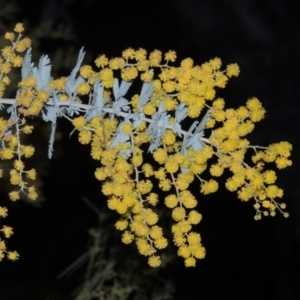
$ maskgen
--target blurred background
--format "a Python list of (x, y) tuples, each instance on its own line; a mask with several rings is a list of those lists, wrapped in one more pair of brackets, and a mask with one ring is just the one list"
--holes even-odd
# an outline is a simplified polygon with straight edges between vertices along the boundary
[[(84, 46), (86, 53), (84, 63), (91, 64), (99, 54), (105, 54), (109, 57), (119, 56), (127, 47), (177, 51), (178, 61), (187, 57), (192, 57), (197, 65), (215, 57), (220, 57), (224, 65), (235, 62), (240, 66), (241, 72), (238, 78), (233, 78), (218, 95), (224, 97), (228, 107), (237, 107), (244, 104), (248, 98), (255, 96), (261, 100), (267, 111), (266, 118), (257, 125), (250, 137), (252, 145), (263, 145), (286, 140), (293, 144), (292, 167), (278, 172), (278, 185), (284, 189), (284, 197), (290, 217), (285, 220), (280, 214), (274, 218), (268, 217), (258, 222), (253, 219), (255, 212), (251, 203), (241, 203), (235, 194), (222, 189), (216, 194), (204, 197), (199, 195), (198, 210), (203, 214), (203, 220), (197, 227), (207, 252), (206, 258), (197, 262), (196, 268), (185, 269), (182, 259), (176, 256), (176, 249), (171, 247), (165, 256), (163, 269), (151, 270), (133, 247), (123, 245), (119, 234), (112, 226), (117, 217), (107, 210), (105, 197), (100, 193), (100, 185), (93, 175), (97, 165), (89, 155), (89, 148), (78, 144), (76, 134), (69, 138), (72, 128), (65, 120), (60, 120), (52, 160), (48, 160), (47, 153), (49, 126), (37, 120), (38, 128), (30, 138), (32, 144), (37, 146), (37, 153), (31, 163), (37, 168), (40, 175), (39, 186), (41, 197), (35, 206), (23, 201), (14, 204), (8, 200), (6, 185), (1, 183), (0, 205), (9, 207), (9, 217), (5, 220), (6, 224), (14, 227), (15, 234), (9, 241), (9, 247), (18, 251), (21, 256), (18, 262), (2, 262), (0, 268), (0, 300), (129, 299), (133, 300), (154, 299), (219, 299), (224, 296), (233, 299), (258, 299), (289, 300), (300, 299), (300, 201), (299, 117), (300, 29), (299, 10), (296, 6), (296, 1), (286, 0), (243, 0), (164, 0), (140, 1), (136, 0), (103, 2), (94, 0), (0, 0), (0, 34), (11, 31), (17, 22), (24, 22), (26, 35), (33, 40), (33, 59), (37, 62), (40, 54), (48, 54), (53, 64), (52, 73), (54, 77), (68, 75), (75, 63), (80, 48)], [(12, 88), (9, 92), (14, 97)]]

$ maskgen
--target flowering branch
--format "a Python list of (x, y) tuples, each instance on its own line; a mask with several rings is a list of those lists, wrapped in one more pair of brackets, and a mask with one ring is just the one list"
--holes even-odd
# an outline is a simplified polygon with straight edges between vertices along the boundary
[[(220, 178), (226, 168), (233, 174), (224, 184), (229, 191), (236, 191), (241, 201), (255, 200), (256, 221), (263, 215), (275, 215), (277, 210), (287, 217), (284, 203), (279, 203), (274, 199), (283, 197), (283, 190), (275, 186), (276, 176), (275, 171), (266, 169), (266, 163), (275, 163), (276, 168), (281, 169), (291, 165), (289, 158), (292, 147), (288, 142), (281, 142), (265, 147), (251, 145), (245, 137), (254, 129), (256, 123), (264, 118), (265, 111), (258, 98), (251, 98), (242, 106), (237, 109), (226, 109), (224, 100), (216, 97), (216, 89), (226, 87), (228, 79), (239, 74), (238, 64), (229, 64), (225, 70), (221, 70), (221, 60), (217, 57), (197, 67), (191, 58), (183, 59), (178, 68), (171, 64), (177, 59), (174, 51), (167, 52), (163, 57), (161, 51), (155, 50), (148, 55), (144, 49), (134, 50), (130, 48), (123, 51), (122, 57), (110, 59), (101, 54), (95, 61), (97, 71), (88, 65), (82, 65), (85, 52), (81, 49), (75, 66), (68, 77), (52, 79), (50, 59), (43, 55), (36, 68), (31, 61), (31, 47), (27, 38), (15, 40), (14, 33), (4, 35), (14, 46), (2, 49), (3, 63), (0, 59), (0, 97), (9, 81), (7, 74), (12, 64), (20, 65), (22, 78), (15, 99), (0, 98), (0, 103), (9, 106), (7, 111), (11, 114), (7, 121), (0, 117), (0, 128), (1, 138), (0, 159), (12, 159), (17, 155), (11, 174), (12, 185), (26, 186), (21, 175), (24, 171), (29, 179), (35, 179), (35, 173), (26, 170), (20, 158), (33, 156), (34, 148), (20, 143), (20, 134), (30, 134), (34, 128), (26, 123), (32, 117), (41, 115), (44, 121), (52, 123), (48, 155), (52, 155), (57, 118), (63, 117), (69, 120), (78, 132), (79, 143), (91, 145), (91, 157), (100, 162), (94, 176), (102, 182), (102, 193), (108, 197), (108, 207), (119, 214), (120, 218), (115, 225), (118, 230), (123, 231), (122, 240), (125, 244), (135, 242), (140, 253), (148, 257), (149, 266), (156, 267), (162, 262), (157, 252), (169, 245), (158, 223), (159, 219), (155, 209), (160, 197), (153, 189), (153, 182), (158, 181), (158, 187), (167, 194), (164, 200), (166, 207), (172, 210), (174, 244), (178, 247), (178, 255), (184, 257), (186, 267), (196, 266), (196, 260), (205, 257), (205, 249), (202, 245), (200, 234), (192, 231), (192, 226), (198, 224), (203, 216), (194, 209), (198, 202), (188, 189), (195, 179), (199, 179), (201, 193), (205, 195), (218, 191), (218, 182), (213, 178), (203, 179), (209, 175)], [(141, 81), (141, 91), (130, 98), (125, 98), (134, 80)], [(148, 143), (148, 152), (153, 155), (153, 163), (144, 163), (145, 156), (142, 149)], [(28, 187), (27, 196), (33, 201), (37, 196), (33, 187)], [(245, 156), (248, 149), (253, 149), (252, 162), (246, 162)], [(18, 200), (22, 189), (10, 193), (11, 200)], [(21, 62), (15, 52), (27, 50)], [(217, 162), (209, 166), (212, 157), (217, 157)], [(23, 32), (19, 24), (15, 32)], [(189, 129), (182, 128), (183, 122)]]

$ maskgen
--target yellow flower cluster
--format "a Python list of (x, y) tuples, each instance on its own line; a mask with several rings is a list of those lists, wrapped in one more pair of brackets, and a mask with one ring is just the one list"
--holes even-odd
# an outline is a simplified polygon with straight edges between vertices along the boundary
[[(20, 200), (20, 192), (26, 194), (29, 199), (34, 200), (38, 197), (34, 186), (29, 186), (26, 178), (30, 180), (36, 180), (36, 173), (35, 169), (26, 170), (24, 163), (22, 159), (31, 157), (34, 153), (34, 147), (31, 145), (23, 145), (20, 140), (21, 133), (28, 134), (32, 132), (33, 126), (27, 125), (25, 119), (23, 119), (23, 125), (22, 121), (16, 122), (10, 119), (6, 121), (2, 118), (0, 118), (0, 138), (2, 142), (0, 149), (0, 160), (13, 160), (13, 167), (10, 172), (10, 183), (19, 188), (9, 193), (9, 196), (12, 201)], [(3, 170), (0, 168), (1, 174)], [(17, 114), (16, 108), (15, 113)]]
[[(253, 198), (255, 202), (254, 206), (256, 210), (255, 220), (261, 219), (261, 214), (275, 216), (277, 208), (287, 218), (288, 213), (281, 211), (286, 205), (277, 203), (274, 199), (283, 197), (283, 190), (279, 188), (274, 184), (276, 180), (276, 175), (274, 171), (265, 169), (265, 164), (275, 162), (277, 168), (281, 169), (291, 165), (292, 161), (288, 159), (291, 153), (292, 145), (287, 142), (281, 142), (276, 144), (272, 144), (268, 147), (251, 146), (248, 140), (243, 138), (254, 129), (254, 123), (259, 121), (264, 117), (265, 111), (260, 102), (257, 98), (252, 98), (247, 101), (246, 106), (242, 106), (235, 110), (231, 109), (224, 109), (224, 100), (218, 99), (213, 102), (210, 122), (208, 122), (207, 127), (212, 128), (216, 127), (209, 140), (214, 149), (215, 154), (218, 158), (218, 162), (212, 165), (210, 169), (211, 175), (219, 177), (227, 167), (233, 174), (226, 182), (226, 188), (230, 191), (237, 191), (239, 200), (247, 201)], [(252, 156), (252, 160), (255, 165), (251, 167), (245, 162), (245, 154), (248, 149), (253, 149), (256, 153)]]
[[(22, 65), (23, 59), (18, 53), (24, 52), (31, 44), (31, 40), (28, 38), (20, 38), (22, 37), (21, 33), (24, 29), (22, 24), (19, 23), (15, 25), (14, 32), (7, 32), (4, 37), (11, 42), (11, 46), (6, 46), (1, 50), (0, 61), (0, 99), (3, 95), (7, 85), (10, 84), (10, 80), (8, 76), (9, 73), (13, 67), (19, 67)], [(18, 34), (16, 37), (16, 33)]]
[[(205, 257), (205, 250), (201, 243), (200, 235), (192, 231), (192, 225), (198, 224), (203, 216), (194, 209), (199, 201), (187, 190), (196, 178), (200, 183), (200, 191), (204, 195), (218, 191), (218, 182), (213, 179), (204, 180), (202, 174), (208, 167), (208, 160), (217, 156), (218, 162), (210, 166), (209, 170), (212, 176), (219, 178), (227, 167), (233, 174), (225, 183), (229, 191), (238, 191), (238, 197), (243, 201), (247, 201), (252, 197), (255, 201), (256, 214), (255, 219), (259, 219), (262, 213), (266, 216), (268, 210), (272, 216), (277, 208), (280, 212), (286, 204), (279, 204), (273, 199), (282, 196), (282, 190), (275, 185), (276, 176), (273, 170), (264, 170), (264, 162), (275, 162), (279, 169), (292, 164), (288, 159), (292, 146), (286, 142), (272, 145), (268, 148), (251, 146), (245, 138), (254, 128), (254, 123), (259, 121), (264, 117), (265, 111), (258, 99), (254, 98), (248, 100), (245, 106), (235, 109), (225, 109), (224, 99), (215, 98), (215, 88), (224, 88), (229, 78), (239, 74), (239, 67), (235, 64), (228, 65), (225, 72), (220, 70), (221, 61), (218, 57), (200, 66), (195, 66), (193, 60), (189, 58), (183, 60), (178, 68), (168, 65), (176, 60), (176, 52), (170, 51), (164, 55), (158, 50), (151, 52), (148, 57), (145, 49), (136, 50), (129, 48), (122, 52), (122, 57), (109, 59), (104, 55), (100, 55), (95, 62), (100, 71), (93, 71), (91, 66), (85, 65), (80, 68), (80, 74), (91, 87), (82, 84), (77, 93), (84, 95), (90, 91), (94, 83), (99, 80), (104, 88), (105, 99), (111, 98), (113, 84), (118, 70), (122, 79), (127, 82), (139, 78), (143, 82), (152, 82), (154, 90), (149, 100), (142, 108), (142, 112), (148, 117), (136, 128), (128, 121), (122, 125), (122, 132), (130, 137), (130, 143), (119, 143), (114, 148), (110, 147), (122, 118), (104, 118), (96, 117), (87, 123), (82, 115), (73, 119), (73, 125), (79, 132), (79, 141), (83, 144), (92, 144), (91, 157), (100, 161), (102, 166), (96, 170), (95, 175), (97, 179), (104, 182), (102, 192), (109, 198), (107, 206), (121, 215), (121, 219), (116, 224), (116, 229), (123, 231), (122, 240), (125, 244), (135, 242), (140, 253), (149, 257), (148, 263), (154, 267), (159, 266), (161, 262), (157, 250), (167, 247), (167, 240), (163, 237), (161, 228), (156, 225), (158, 217), (152, 208), (158, 201), (158, 195), (152, 192), (153, 182), (158, 181), (158, 187), (164, 192), (170, 193), (165, 197), (165, 205), (172, 211), (171, 215), (175, 223), (172, 227), (173, 240), (178, 249), (178, 255), (184, 258), (186, 267), (195, 266), (196, 260)], [(185, 104), (187, 116), (194, 120), (209, 108), (210, 114), (205, 125), (205, 132), (213, 128), (210, 138), (199, 138), (201, 142), (200, 150), (192, 147), (183, 150), (183, 141), (172, 128), (175, 121), (175, 111), (180, 104)], [(158, 111), (161, 104), (170, 115), (169, 123), (166, 127), (159, 146), (153, 153), (153, 158), (157, 165), (145, 163), (141, 146), (146, 143), (150, 143), (154, 141), (148, 131), (147, 121), (151, 124), (151, 117)], [(249, 148), (255, 151), (253, 162), (257, 164), (251, 168), (245, 161), (245, 154)], [(134, 95), (131, 100), (131, 108), (134, 113), (138, 111), (140, 95)], [(193, 134), (181, 131), (185, 137)], [(121, 155), (129, 151), (128, 159)], [(154, 68), (159, 68), (160, 72), (155, 74)]]
[[(29, 199), (34, 200), (38, 197), (34, 186), (28, 186), (28, 182), (25, 180), (25, 176), (30, 180), (35, 180), (36, 176), (36, 172), (34, 169), (26, 170), (22, 159), (31, 157), (34, 152), (34, 147), (30, 145), (23, 145), (20, 140), (21, 134), (29, 134), (33, 131), (33, 126), (28, 125), (25, 117), (29, 115), (37, 115), (40, 111), (48, 97), (46, 91), (36, 91), (36, 78), (29, 77), (19, 84), (20, 89), (16, 99), (17, 108), (12, 109), (13, 118), (6, 119), (0, 117), (0, 138), (1, 142), (0, 151), (0, 160), (14, 160), (13, 167), (10, 172), (10, 183), (19, 188), (9, 193), (10, 199), (14, 201), (20, 199), (20, 192), (25, 193)], [(21, 67), (23, 59), (18, 53), (24, 52), (31, 44), (30, 38), (22, 38), (22, 33), (24, 30), (22, 23), (17, 23), (13, 32), (6, 33), (4, 37), (11, 42), (11, 46), (7, 46), (2, 49), (0, 59), (0, 97), (2, 97), (6, 86), (10, 81), (7, 75), (10, 71), (12, 67)]]
[[(273, 144), (268, 147), (252, 146), (245, 137), (254, 129), (255, 123), (263, 119), (265, 111), (258, 99), (254, 98), (248, 100), (245, 106), (234, 109), (226, 109), (224, 100), (216, 97), (216, 89), (225, 87), (229, 78), (239, 75), (239, 68), (237, 64), (229, 64), (225, 70), (221, 70), (221, 60), (216, 57), (198, 67), (190, 57), (182, 60), (177, 68), (171, 64), (176, 61), (176, 51), (170, 51), (164, 54), (157, 49), (149, 53), (144, 49), (135, 50), (130, 47), (122, 52), (122, 56), (110, 59), (101, 54), (95, 61), (97, 70), (86, 64), (79, 68), (80, 77), (71, 97), (67, 83), (69, 79), (64, 77), (52, 80), (44, 90), (38, 88), (37, 79), (33, 76), (27, 77), (19, 83), (19, 92), (16, 99), (17, 108), (14, 108), (15, 120), (5, 120), (0, 117), (0, 136), (3, 142), (0, 151), (0, 159), (14, 159), (13, 167), (10, 173), (12, 185), (18, 186), (19, 190), (11, 192), (9, 196), (13, 200), (18, 200), (20, 191), (25, 192), (33, 201), (37, 196), (34, 187), (27, 184), (24, 180), (24, 174), (29, 179), (34, 180), (36, 176), (35, 169), (26, 171), (22, 157), (30, 157), (34, 152), (34, 147), (22, 145), (20, 141), (20, 134), (30, 134), (33, 128), (27, 124), (26, 118), (39, 114), (42, 108), (53, 104), (49, 99), (50, 95), (56, 94), (60, 102), (56, 108), (63, 106), (79, 108), (77, 112), (86, 112), (86, 115), (66, 116), (62, 109), (60, 114), (70, 120), (78, 133), (78, 140), (82, 144), (91, 146), (91, 157), (99, 162), (100, 166), (95, 170), (95, 177), (102, 182), (102, 193), (108, 197), (108, 207), (119, 214), (120, 218), (115, 225), (116, 229), (122, 231), (122, 241), (126, 244), (135, 243), (140, 254), (148, 257), (149, 266), (157, 267), (162, 263), (158, 251), (167, 247), (168, 242), (163, 233), (163, 229), (158, 225), (159, 217), (156, 207), (160, 197), (164, 199), (165, 206), (171, 210), (173, 242), (178, 248), (178, 255), (182, 257), (187, 267), (195, 267), (197, 259), (205, 258), (205, 249), (202, 245), (200, 234), (193, 231), (192, 226), (199, 223), (203, 217), (196, 209), (198, 201), (188, 189), (195, 180), (199, 182), (199, 191), (204, 195), (216, 192), (218, 188), (218, 182), (211, 178), (205, 179), (209, 173), (214, 177), (220, 177), (227, 168), (232, 174), (225, 184), (229, 191), (237, 191), (238, 198), (245, 202), (254, 199), (256, 212), (255, 219), (260, 219), (262, 214), (274, 216), (277, 210), (288, 216), (283, 210), (286, 205), (273, 200), (282, 197), (283, 191), (275, 185), (276, 175), (274, 171), (265, 168), (265, 163), (274, 163), (279, 170), (291, 165), (289, 158), (292, 147), (287, 141)], [(6, 33), (5, 38), (12, 42), (12, 47), (3, 48), (0, 63), (0, 94), (9, 82), (7, 74), (12, 66), (18, 66), (16, 52), (23, 52), (30, 44), (30, 40), (26, 38), (21, 40), (22, 24), (17, 24), (14, 31), (20, 35), (15, 41), (15, 33)], [(140, 80), (144, 87), (150, 84), (154, 91), (148, 96), (135, 94), (129, 99), (122, 99), (127, 104), (121, 105), (115, 90), (119, 89), (118, 76), (123, 80), (120, 89), (133, 80)], [(102, 107), (94, 107), (91, 100), (88, 105), (83, 104), (88, 95), (92, 99), (98, 91)], [(245, 155), (248, 150), (254, 151), (251, 163), (246, 163)], [(179, 123), (187, 117), (186, 124), (191, 123), (190, 129), (186, 132)], [(168, 195), (159, 195), (154, 186), (155, 182), (161, 191)], [(146, 144), (150, 145), (151, 158), (145, 151)], [(9, 236), (9, 230), (5, 226), (4, 234)], [(89, 112), (99, 112), (88, 118)], [(196, 121), (200, 116), (204, 116), (201, 122)], [(209, 160), (214, 162), (209, 166)]]
[[(128, 244), (135, 241), (138, 249), (141, 254), (149, 257), (148, 261), (151, 266), (156, 267), (160, 265), (160, 257), (156, 255), (157, 250), (165, 248), (168, 244), (167, 240), (163, 236), (162, 228), (157, 225), (158, 220), (158, 216), (151, 207), (155, 206), (158, 202), (158, 195), (152, 192), (153, 185), (151, 181), (146, 179), (141, 180), (139, 166), (143, 163), (142, 152), (140, 149), (141, 144), (149, 141), (149, 139), (145, 134), (143, 139), (139, 131), (132, 133), (132, 143), (129, 149), (127, 144), (123, 143), (119, 144), (113, 149), (108, 147), (112, 141), (117, 128), (118, 123), (116, 119), (112, 119), (96, 117), (86, 123), (84, 117), (78, 117), (73, 119), (72, 123), (79, 132), (79, 142), (83, 144), (91, 144), (91, 156), (95, 159), (101, 161), (101, 166), (95, 172), (95, 176), (98, 180), (103, 181), (102, 191), (108, 198), (108, 207), (120, 214), (121, 218), (115, 225), (117, 229), (123, 231), (122, 239), (123, 243)], [(131, 161), (127, 161), (121, 154), (126, 150), (130, 150), (132, 153)], [(131, 133), (132, 126), (127, 123), (123, 124), (123, 131), (129, 134)]]
[[(2, 261), (4, 257), (5, 257), (10, 260), (14, 261), (18, 259), (19, 258), (19, 254), (15, 251), (9, 251), (7, 250), (6, 241), (2, 238), (0, 236), (0, 261)], [(13, 228), (8, 226), (4, 225), (0, 230), (1, 233), (6, 239), (10, 237), (13, 233)], [(5, 218), (7, 215), (7, 208), (5, 207), (0, 206), (0, 218)]]

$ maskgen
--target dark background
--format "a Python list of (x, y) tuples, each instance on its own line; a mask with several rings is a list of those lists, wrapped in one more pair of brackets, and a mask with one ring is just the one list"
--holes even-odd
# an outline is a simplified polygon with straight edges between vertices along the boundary
[[(162, 276), (173, 281), (176, 287), (176, 299), (219, 299), (227, 297), (233, 299), (260, 299), (289, 300), (300, 299), (299, 277), (300, 259), (300, 219), (299, 132), (299, 54), (300, 37), (299, 11), (296, 7), (296, 1), (221, 0), (211, 1), (182, 0), (122, 1), (67, 0), (63, 1), (54, 0), (42, 1), (15, 1), (18, 10), (19, 21), (24, 23), (30, 28), (38, 29), (45, 20), (70, 27), (72, 34), (71, 45), (78, 50), (83, 46), (88, 54), (84, 63), (92, 63), (98, 54), (105, 54), (109, 57), (118, 56), (128, 47), (148, 49), (176, 50), (179, 60), (191, 56), (197, 65), (217, 56), (222, 59), (223, 65), (234, 62), (239, 64), (241, 71), (239, 77), (230, 80), (225, 90), (219, 93), (226, 98), (227, 107), (243, 105), (248, 98), (255, 96), (261, 100), (267, 111), (266, 118), (258, 124), (250, 137), (252, 144), (264, 145), (285, 140), (293, 144), (292, 167), (278, 172), (278, 185), (284, 189), (284, 197), (290, 217), (286, 220), (280, 215), (257, 222), (253, 218), (255, 212), (251, 203), (241, 203), (234, 194), (222, 189), (215, 196), (199, 196), (199, 210), (203, 215), (203, 220), (198, 228), (208, 255), (193, 269), (184, 268), (182, 259), (178, 258), (163, 271)], [(47, 168), (43, 176), (44, 183), (43, 192), (46, 200), (39, 209), (22, 202), (11, 204), (1, 196), (10, 209), (10, 216), (4, 221), (14, 227), (15, 235), (10, 239), (9, 246), (18, 250), (22, 256), (18, 262), (2, 262), (0, 266), (0, 300), (35, 299), (43, 300), (70, 299), (70, 293), (81, 279), (82, 273), (67, 279), (57, 279), (57, 275), (87, 250), (88, 235), (86, 229), (97, 226), (97, 216), (81, 198), (85, 196), (98, 207), (105, 207), (105, 199), (100, 193), (100, 186), (93, 175), (96, 165), (89, 156), (88, 147), (79, 146), (75, 136), (68, 138), (71, 127), (62, 120), (59, 129), (64, 137), (55, 146), (61, 153)], [(68, 48), (65, 41), (54, 43), (45, 36), (40, 42), (41, 52), (51, 55), (58, 45)], [(65, 73), (63, 65), (59, 72)], [(43, 139), (36, 137), (37, 142)], [(126, 260), (126, 256), (119, 259)]]

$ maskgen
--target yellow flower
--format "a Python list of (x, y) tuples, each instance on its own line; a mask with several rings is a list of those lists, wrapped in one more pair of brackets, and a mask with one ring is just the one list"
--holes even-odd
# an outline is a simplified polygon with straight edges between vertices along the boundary
[(164, 57), (166, 61), (170, 61), (173, 62), (175, 61), (177, 56), (176, 57), (176, 53), (175, 51), (171, 51), (171, 50), (167, 52)]
[(151, 81), (153, 77), (153, 73), (149, 71), (147, 71), (141, 74), (141, 80), (145, 82), (147, 82)]
[(143, 112), (147, 115), (153, 115), (156, 111), (156, 110), (155, 106), (151, 103), (147, 103), (143, 108)]
[(36, 200), (36, 199), (38, 196), (38, 194), (37, 194), (34, 186), (32, 186), (28, 188), (28, 198), (31, 200)]
[(182, 202), (185, 207), (190, 209), (195, 207), (197, 205), (197, 201), (196, 199), (190, 191), (186, 190), (180, 192), (180, 198)]
[(25, 125), (22, 130), (22, 132), (26, 133), (24, 134), (28, 134), (32, 133), (34, 127), (29, 125)]
[(4, 251), (2, 250), (6, 250), (6, 246), (5, 241), (4, 241), (0, 239), (0, 253)]
[(164, 164), (167, 160), (167, 154), (165, 150), (161, 148), (160, 148), (156, 150), (153, 154), (154, 159), (160, 164)]
[(13, 158), (14, 154), (14, 151), (13, 150), (9, 148), (5, 148), (4, 151), (3, 149), (1, 153), (0, 151), (2, 159), (9, 159)]
[(205, 253), (205, 248), (201, 246), (198, 245), (198, 246), (193, 247), (192, 253), (193, 251), (193, 256), (198, 259), (201, 259), (205, 257), (206, 251)]
[(272, 198), (278, 197), (282, 197), (283, 193), (283, 190), (278, 188), (276, 185), (271, 185), (267, 187), (267, 191), (266, 192), (267, 197)]
[(195, 267), (196, 265), (196, 259), (193, 257), (189, 257), (185, 259), (185, 266), (188, 267)]
[(91, 137), (92, 135), (90, 131), (86, 130), (82, 130), (79, 134), (79, 142), (82, 144), (87, 144), (91, 141)]
[(17, 23), (15, 26), (14, 31), (18, 33), (22, 33), (24, 30), (23, 24), (21, 23)]
[(127, 49), (122, 52), (122, 57), (126, 59), (134, 59), (135, 57), (135, 53), (134, 49), (130, 48)]
[(137, 69), (134, 67), (128, 67), (123, 69), (122, 68), (121, 75), (122, 79), (124, 79), (126, 81), (131, 81), (137, 77), (138, 73)]
[(174, 81), (167, 81), (163, 83), (163, 88), (167, 93), (171, 93), (171, 92), (175, 91), (176, 87), (176, 85)]
[(66, 77), (61, 77), (61, 78), (54, 80), (50, 82), (50, 88), (51, 88), (55, 89), (59, 91), (63, 91), (65, 88), (66, 83), (67, 79)]
[(83, 116), (79, 116), (79, 117), (74, 118), (72, 121), (73, 126), (77, 129), (79, 130), (83, 128), (86, 122)]
[[(19, 200), (20, 198), (19, 192), (17, 191), (13, 191), (9, 193), (9, 198), (13, 201)], [(13, 185), (12, 181), (11, 179), (11, 182)]]
[(113, 58), (115, 59), (111, 59), (109, 62), (109, 66), (112, 70), (116, 70), (124, 67), (125, 63), (124, 59), (122, 58)]
[(29, 87), (36, 87), (37, 83), (35, 78), (31, 76), (29, 77), (28, 77), (22, 81), (20, 82), (20, 86)]
[(265, 109), (263, 108), (259, 108), (261, 109), (256, 109), (251, 111), (250, 116), (251, 121), (256, 122), (257, 122), (261, 121), (264, 117), (265, 113)]
[(162, 228), (156, 225), (152, 226), (149, 233), (150, 237), (154, 238), (152, 239), (157, 239), (162, 238), (163, 232), (162, 233)]
[(14, 251), (8, 251), (7, 256), (8, 259), (14, 261), (18, 260), (19, 256), (18, 252)]
[(159, 65), (161, 61), (162, 55), (161, 51), (158, 50), (154, 50), (154, 51), (150, 53), (149, 60), (151, 66), (159, 66)]
[(146, 215), (145, 220), (148, 225), (153, 225), (157, 223), (158, 219), (158, 215), (150, 209), (146, 209)]
[(7, 62), (6, 63), (0, 64), (0, 73), (6, 74), (10, 72), (11, 68), (11, 64)]
[(218, 164), (215, 164), (211, 166), (210, 171), (211, 175), (218, 177), (222, 175), (224, 170), (225, 169)]
[(278, 157), (275, 161), (277, 168), (280, 169), (287, 168), (285, 167), (290, 166), (292, 165), (292, 161), (287, 159), (284, 157)]
[(255, 110), (260, 109), (262, 106), (260, 101), (255, 97), (254, 97), (250, 99), (246, 102), (246, 104), (247, 108), (252, 111)]
[(165, 179), (161, 181), (160, 180), (159, 187), (164, 191), (169, 191), (171, 188), (171, 181), (169, 179)]
[(135, 155), (137, 154), (133, 155), (133, 156), (131, 160), (132, 164), (136, 167), (138, 167), (142, 164), (143, 160), (143, 159), (142, 155)]
[(226, 69), (226, 73), (228, 77), (237, 76), (239, 75), (240, 71), (239, 66), (235, 63), (233, 64), (229, 64)]
[(170, 173), (174, 173), (178, 171), (179, 167), (177, 163), (174, 162), (176, 161), (171, 160), (173, 161), (169, 160), (171, 161), (167, 161), (165, 165), (166, 171)]
[(137, 183), (137, 187), (138, 191), (142, 194), (145, 194), (150, 192), (153, 186), (153, 185), (150, 180), (142, 180)]
[(187, 237), (187, 239), (189, 243), (190, 246), (197, 245), (199, 245), (201, 241), (201, 238), (199, 233), (194, 232), (190, 232)]
[(21, 67), (23, 62), (23, 58), (20, 56), (19, 55), (15, 56), (12, 60), (12, 63), (14, 67)]
[(242, 107), (239, 107), (236, 111), (238, 117), (243, 120), (247, 118), (249, 115), (249, 113), (248, 109), (244, 106), (240, 106)]
[(14, 166), (16, 170), (20, 171), (24, 169), (24, 163), (20, 160), (15, 160), (14, 162)]
[(158, 195), (154, 193), (150, 193), (147, 197), (146, 199), (147, 199), (150, 205), (155, 206), (158, 202)]
[(149, 256), (148, 262), (149, 266), (154, 267), (159, 267), (161, 264), (161, 260), (159, 256), (151, 256), (150, 258)]
[(15, 47), (16, 51), (20, 52), (24, 52), (30, 45), (30, 41), (29, 43), (26, 39), (22, 39), (24, 40), (21, 40), (17, 43)]
[(8, 46), (4, 47), (1, 51), (4, 58), (9, 58), (13, 56), (14, 56), (14, 54), (13, 50), (11, 46)]
[(268, 184), (273, 184), (275, 182), (277, 177), (276, 178), (276, 173), (272, 170), (267, 170), (269, 171), (265, 171), (263, 174), (264, 182)]
[(175, 221), (179, 222), (177, 221), (180, 221), (185, 218), (186, 212), (185, 214), (185, 209), (182, 207), (177, 207), (173, 209), (172, 213), (172, 217)]
[(77, 90), (78, 94), (83, 95), (87, 95), (89, 93), (90, 89), (90, 85), (84, 82), (82, 83), (80, 83), (76, 90)]
[(193, 210), (189, 212), (188, 219), (189, 222), (194, 225), (199, 223), (201, 221), (202, 217), (202, 215), (196, 211), (194, 210)]
[(35, 180), (36, 178), (36, 170), (34, 169), (30, 169), (32, 170), (27, 171), (27, 177), (32, 180)]
[(253, 197), (254, 195), (253, 190), (249, 188), (243, 187), (242, 186), (241, 190), (238, 191), (238, 198), (242, 200), (243, 201), (247, 201)]
[(142, 237), (146, 237), (148, 235), (149, 231), (149, 229), (145, 223), (144, 225), (143, 218), (140, 214), (136, 214), (134, 218), (134, 222), (133, 220), (130, 225), (131, 230), (135, 232), (138, 236)]
[(117, 221), (115, 225), (116, 229), (121, 231), (125, 230), (128, 226), (128, 221), (123, 219), (118, 221)]
[(35, 150), (33, 146), (24, 146), (21, 148), (22, 152), (26, 158), (28, 158), (32, 156), (34, 154)]
[(201, 191), (203, 194), (207, 194), (212, 193), (216, 191), (217, 191), (218, 187), (218, 183), (214, 180), (213, 181), (212, 179), (207, 182), (203, 183), (201, 186)]
[(1, 230), (6, 238), (9, 238), (14, 232), (13, 233), (13, 228), (8, 226), (3, 226)]
[(164, 106), (167, 111), (171, 111), (175, 109), (177, 107), (177, 103), (174, 99), (170, 98), (166, 98), (164, 102)]
[(96, 66), (100, 68), (101, 66), (101, 68), (105, 67), (108, 63), (108, 60), (106, 56), (104, 55), (100, 55), (95, 61)]
[(127, 122), (123, 124), (122, 131), (124, 134), (130, 134), (132, 131), (132, 123), (128, 122)]
[(168, 195), (165, 199), (165, 205), (169, 208), (173, 208), (177, 206), (179, 201), (176, 195), (172, 194), (170, 195)]
[(15, 37), (15, 34), (12, 32), (6, 32), (4, 37), (6, 38), (4, 39), (7, 39), (11, 41), (13, 41)]
[(163, 249), (167, 247), (168, 243), (167, 239), (162, 237), (157, 239), (156, 239), (154, 243), (156, 248), (159, 249)]
[(179, 257), (180, 256), (184, 258), (188, 258), (191, 254), (191, 252), (188, 246), (184, 245), (185, 246), (180, 246), (177, 253)]
[(68, 101), (69, 99), (68, 95), (66, 94), (60, 94), (59, 96), (59, 100), (65, 102), (63, 101)]
[(3, 218), (7, 216), (7, 211), (8, 211), (6, 207), (1, 207), (0, 205), (0, 217), (4, 217)]
[(137, 61), (142, 61), (146, 59), (146, 57), (147, 53), (145, 49), (140, 48), (140, 49), (135, 52), (135, 57)]
[(97, 168), (94, 174), (95, 174), (95, 177), (100, 181), (101, 181), (108, 177), (109, 174), (106, 172), (104, 168)]
[(210, 60), (209, 63), (211, 65), (212, 69), (216, 70), (220, 69), (220, 68), (222, 64), (222, 63), (221, 59), (216, 57), (216, 58)]
[(86, 65), (85, 65), (81, 67), (80, 70), (80, 75), (84, 78), (88, 78), (92, 76), (93, 75), (93, 71), (91, 67), (92, 66)]
[(154, 174), (152, 166), (148, 163), (147, 163), (143, 165), (142, 168), (142, 169), (144, 173), (145, 177), (149, 177)]
[(176, 139), (176, 137), (172, 130), (168, 129), (167, 129), (164, 134), (162, 139), (163, 143), (165, 143), (167, 145), (173, 145), (175, 143)]
[(187, 58), (183, 60), (182, 60), (181, 64), (181, 68), (185, 70), (187, 69), (191, 69), (193, 67), (193, 63), (194, 63), (192, 59), (191, 58)]
[(108, 68), (104, 68), (104, 69), (100, 71), (99, 76), (102, 81), (109, 81), (113, 79), (113, 72), (112, 70)]
[(16, 185), (20, 184), (22, 180), (20, 174), (14, 169), (13, 168), (10, 172), (10, 181), (12, 185)]

